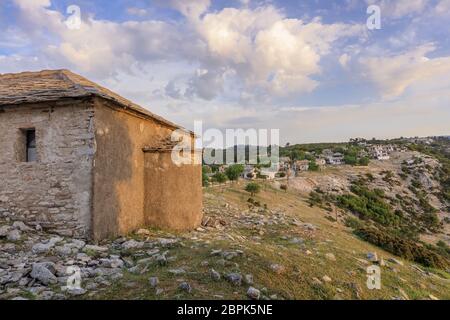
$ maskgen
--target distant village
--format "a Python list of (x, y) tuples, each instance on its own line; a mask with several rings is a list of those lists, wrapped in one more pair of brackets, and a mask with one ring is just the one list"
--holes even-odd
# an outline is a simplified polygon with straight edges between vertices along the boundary
[[(280, 155), (278, 163), (255, 164), (251, 164), (250, 161), (240, 161), (238, 173), (233, 180), (241, 179), (250, 180), (260, 179), (271, 180), (279, 178), (286, 178), (299, 176), (301, 173), (309, 171), (320, 171), (327, 167), (333, 167), (345, 165), (361, 166), (365, 166), (369, 165), (370, 161), (386, 161), (390, 159), (393, 152), (407, 152), (409, 144), (423, 144), (428, 145), (434, 142), (435, 137), (420, 138), (416, 137), (414, 138), (401, 138), (389, 141), (372, 139), (368, 140), (361, 138), (350, 139), (349, 143), (331, 144), (320, 144), (308, 145), (310, 148), (305, 148), (301, 145), (291, 146), (288, 144), (284, 147), (280, 147)], [(237, 166), (235, 162), (231, 164), (222, 164), (204, 165), (203, 178), (204, 182), (222, 182), (226, 180), (231, 167)], [(329, 147), (323, 147), (329, 145)]]

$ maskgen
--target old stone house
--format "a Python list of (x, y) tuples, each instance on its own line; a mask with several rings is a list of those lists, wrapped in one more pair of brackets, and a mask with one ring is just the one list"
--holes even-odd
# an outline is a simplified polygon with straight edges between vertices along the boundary
[[(176, 142), (171, 143), (171, 133), (178, 129), (194, 145), (193, 134), (104, 88), (67, 70), (0, 74), (0, 215), (34, 224), (61, 235), (98, 239), (125, 234), (142, 226), (151, 226), (179, 230), (194, 228), (202, 222), (201, 161), (195, 161), (191, 164), (177, 165), (171, 159), (171, 152)], [(188, 156), (194, 160), (199, 155), (193, 151)]]

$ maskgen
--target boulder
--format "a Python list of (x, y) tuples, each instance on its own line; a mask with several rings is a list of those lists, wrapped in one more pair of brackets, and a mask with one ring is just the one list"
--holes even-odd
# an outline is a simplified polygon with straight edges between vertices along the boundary
[(44, 262), (42, 263), (37, 263), (33, 264), (32, 271), (30, 275), (32, 278), (37, 280), (43, 284), (46, 285), (52, 284), (56, 284), (58, 282), (56, 276), (53, 274), (56, 272), (54, 263), (48, 262)]
[(259, 300), (261, 295), (261, 292), (257, 289), (253, 287), (249, 287), (248, 292), (247, 290), (247, 295), (250, 299), (255, 300)]
[(226, 278), (227, 278), (228, 281), (237, 286), (240, 286), (242, 283), (242, 275), (238, 273), (229, 273)]

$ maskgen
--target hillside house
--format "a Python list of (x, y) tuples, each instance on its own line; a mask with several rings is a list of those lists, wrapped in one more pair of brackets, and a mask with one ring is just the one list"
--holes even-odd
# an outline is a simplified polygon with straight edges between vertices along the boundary
[(390, 159), (390, 155), (389, 155), (393, 150), (393, 148), (388, 146), (378, 145), (373, 145), (368, 148), (369, 155), (370, 154), (373, 159), (382, 160), (388, 160)]
[(260, 175), (265, 177), (266, 179), (271, 180), (275, 179), (277, 172), (278, 171), (274, 171), (269, 168), (264, 168), (262, 169), (261, 170)]
[(256, 179), (257, 175), (257, 172), (254, 166), (250, 165), (246, 165), (241, 175), (242, 178), (250, 180)]
[(344, 162), (344, 155), (341, 153), (336, 152), (338, 153), (334, 153), (331, 155), (327, 155), (326, 158), (325, 157), (327, 163), (331, 165), (342, 165)]
[(294, 162), (294, 171), (297, 173), (301, 172), (308, 171), (309, 167), (309, 160), (299, 160)]
[(0, 216), (10, 216), (33, 225), (39, 225), (49, 231), (65, 236), (88, 238), (96, 240), (125, 234), (143, 226), (152, 226), (180, 230), (196, 228), (202, 221), (202, 197), (201, 164), (194, 150), (186, 156), (193, 160), (191, 164), (177, 165), (170, 158), (176, 142), (171, 141), (172, 132), (179, 129), (188, 144), (195, 145), (193, 134), (110, 91), (78, 75), (66, 70), (56, 70), (0, 75), (0, 165)]
[(322, 167), (326, 165), (326, 160), (323, 158), (317, 158), (316, 157), (315, 162), (319, 167)]

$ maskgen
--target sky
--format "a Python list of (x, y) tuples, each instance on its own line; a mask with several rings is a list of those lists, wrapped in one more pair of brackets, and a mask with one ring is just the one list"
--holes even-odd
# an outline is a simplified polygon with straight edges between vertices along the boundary
[[(0, 0), (0, 73), (5, 73), (51, 69), (68, 69), (104, 86), (164, 117), (191, 130), (195, 121), (203, 121), (203, 128), (232, 129), (280, 129), (280, 143), (291, 143), (345, 141), (352, 137), (383, 138), (406, 136), (450, 135), (450, 0), (226, 0)], [(371, 15), (366, 12), (370, 4), (380, 7), (381, 29), (369, 29), (366, 22)], [(75, 5), (80, 9), (80, 24), (73, 24), (78, 13), (68, 10)]]

